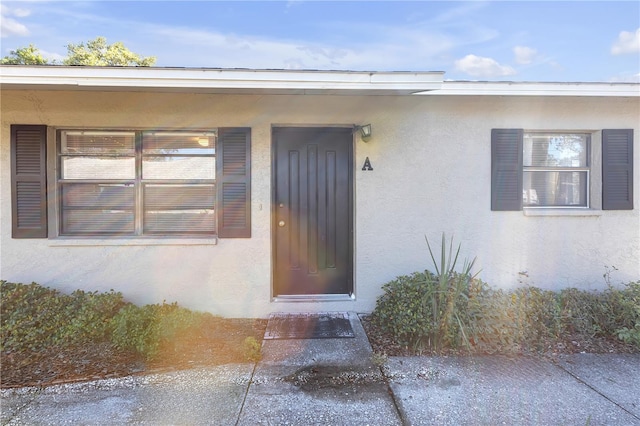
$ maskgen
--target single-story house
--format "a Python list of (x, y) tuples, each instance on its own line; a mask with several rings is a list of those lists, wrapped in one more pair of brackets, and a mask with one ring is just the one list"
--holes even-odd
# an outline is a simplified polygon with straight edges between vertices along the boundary
[(482, 280), (499, 289), (531, 284), (543, 288), (603, 289), (607, 280), (617, 284), (640, 279), (640, 223), (638, 171), (640, 167), (640, 83), (537, 83), (446, 81), (442, 72), (378, 72), (38, 66), (1, 66), (0, 71), (1, 118), (0, 149), (1, 279), (17, 282), (36, 282), (62, 290), (120, 291), (133, 303), (177, 302), (185, 307), (231, 317), (265, 317), (271, 312), (330, 311), (372, 311), (383, 284), (399, 275), (432, 268), (425, 237), (439, 250), (442, 232), (462, 245), (461, 256), (475, 260)]

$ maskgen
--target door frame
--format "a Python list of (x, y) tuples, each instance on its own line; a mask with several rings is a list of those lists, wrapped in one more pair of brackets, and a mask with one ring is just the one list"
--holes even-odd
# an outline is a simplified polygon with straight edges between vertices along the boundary
[(314, 294), (292, 295), (275, 295), (277, 227), (277, 202), (276, 198), (277, 178), (277, 154), (276, 139), (274, 135), (276, 130), (290, 128), (295, 129), (320, 130), (339, 130), (352, 129), (354, 125), (272, 125), (270, 134), (271, 140), (271, 208), (270, 217), (271, 241), (270, 245), (271, 251), (271, 283), (270, 287), (271, 301), (276, 302), (299, 302), (322, 301), (355, 301), (355, 259), (354, 234), (355, 230), (354, 223), (355, 213), (354, 209), (355, 203), (354, 197), (355, 187), (354, 169), (355, 165), (355, 139), (352, 131), (352, 137), (349, 146), (349, 155), (348, 162), (349, 166), (348, 175), (349, 184), (348, 189), (348, 238), (349, 244), (347, 257), (348, 267), (348, 280), (347, 287), (349, 292), (345, 294)]

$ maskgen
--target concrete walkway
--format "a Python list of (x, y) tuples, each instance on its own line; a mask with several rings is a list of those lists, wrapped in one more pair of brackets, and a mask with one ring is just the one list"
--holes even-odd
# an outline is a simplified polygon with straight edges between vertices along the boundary
[(246, 363), (49, 387), (43, 389), (29, 388), (2, 391), (1, 422), (8, 425), (113, 425), (128, 424), (163, 425), (500, 425), (640, 425), (640, 355), (603, 355), (581, 354), (562, 357), (557, 363), (524, 357), (513, 358), (503, 357), (392, 357), (380, 368), (373, 363), (371, 350), (357, 315), (349, 314), (356, 335), (355, 339), (268, 340), (263, 343), (263, 360), (254, 365)]

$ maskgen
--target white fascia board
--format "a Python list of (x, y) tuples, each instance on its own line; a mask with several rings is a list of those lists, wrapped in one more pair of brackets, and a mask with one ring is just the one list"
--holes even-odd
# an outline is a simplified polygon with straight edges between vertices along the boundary
[(589, 97), (640, 97), (640, 83), (580, 83), (504, 82), (476, 82), (444, 81), (439, 91), (415, 93), (415, 95), (429, 95), (433, 96), (448, 95), (473, 96), (566, 96)]
[(248, 90), (290, 92), (324, 91), (334, 93), (356, 91), (360, 93), (397, 92), (401, 94), (409, 94), (440, 89), (443, 79), (444, 72), (369, 72), (260, 70), (169, 68), (138, 68), (43, 66), (1, 66), (0, 71), (0, 83), (5, 87), (42, 87), (64, 89), (83, 88), (174, 89), (183, 90), (198, 89)]

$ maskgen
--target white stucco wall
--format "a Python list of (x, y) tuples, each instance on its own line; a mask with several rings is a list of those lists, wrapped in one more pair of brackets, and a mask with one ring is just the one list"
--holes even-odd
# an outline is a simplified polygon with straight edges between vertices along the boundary
[[(115, 288), (136, 303), (170, 302), (230, 317), (263, 317), (273, 311), (341, 310), (372, 311), (382, 284), (396, 276), (432, 267), (424, 237), (438, 245), (442, 231), (462, 244), (463, 256), (476, 257), (481, 278), (497, 288), (528, 284), (547, 288), (578, 287), (588, 289), (603, 288), (605, 267), (618, 268), (611, 277), (614, 284), (640, 279), (640, 122), (640, 98), (412, 96), (396, 97), (382, 96), (234, 95), (105, 92), (23, 91), (3, 90), (1, 99), (2, 119), (0, 151), (1, 181), (0, 278), (11, 281), (36, 282), (69, 291), (78, 288), (103, 291)], [(252, 239), (219, 239), (216, 245), (194, 245), (194, 240), (176, 240), (160, 245), (137, 241), (34, 239), (11, 239), (10, 124), (45, 124), (52, 127), (177, 128), (252, 127)], [(355, 137), (355, 301), (328, 303), (288, 303), (271, 301), (271, 127), (283, 125), (341, 126), (372, 123), (374, 136), (367, 144)], [(529, 130), (565, 130), (593, 132), (592, 167), (592, 216), (528, 216), (521, 212), (492, 212), (490, 208), (491, 179), (490, 134), (491, 128), (523, 128)], [(631, 211), (600, 211), (599, 159), (600, 129), (634, 127), (635, 209)], [(374, 171), (361, 171), (366, 156), (370, 158)]]

